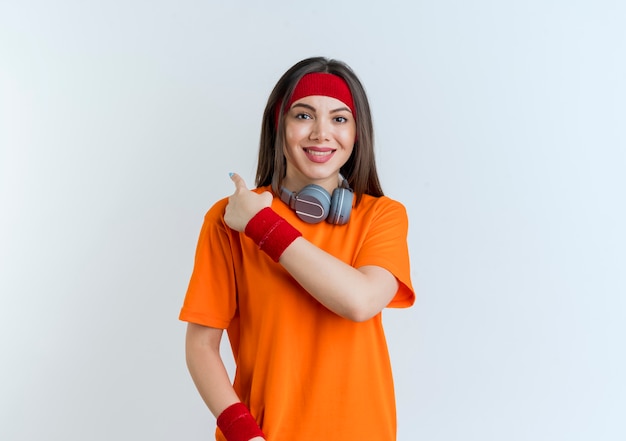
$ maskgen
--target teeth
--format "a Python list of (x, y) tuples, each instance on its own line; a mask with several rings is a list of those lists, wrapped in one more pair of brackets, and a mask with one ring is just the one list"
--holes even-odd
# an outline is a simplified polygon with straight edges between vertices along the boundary
[(311, 155), (316, 156), (327, 156), (333, 153), (332, 151), (320, 151), (308, 150), (307, 148), (306, 152)]

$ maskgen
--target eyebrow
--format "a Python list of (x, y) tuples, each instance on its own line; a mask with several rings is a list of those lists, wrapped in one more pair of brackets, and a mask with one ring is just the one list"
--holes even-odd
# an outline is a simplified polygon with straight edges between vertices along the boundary
[[(292, 108), (299, 107), (303, 107), (308, 109), (316, 113), (316, 109), (312, 106), (308, 104), (304, 103), (297, 103), (292, 106)], [(330, 113), (334, 113), (342, 111), (347, 111), (351, 113), (352, 113), (350, 109), (347, 107), (342, 107), (331, 110)]]

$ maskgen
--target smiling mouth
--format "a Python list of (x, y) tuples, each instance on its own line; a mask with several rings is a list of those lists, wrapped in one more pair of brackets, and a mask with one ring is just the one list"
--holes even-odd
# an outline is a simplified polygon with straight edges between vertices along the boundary
[(321, 157), (325, 156), (329, 156), (335, 152), (335, 150), (329, 149), (325, 149), (323, 150), (306, 148), (303, 150), (309, 155)]

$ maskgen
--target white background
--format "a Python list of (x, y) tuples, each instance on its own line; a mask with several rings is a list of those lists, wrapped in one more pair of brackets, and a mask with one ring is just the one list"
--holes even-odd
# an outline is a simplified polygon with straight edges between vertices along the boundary
[(227, 172), (238, 172), (253, 184), (262, 108), (272, 87), (286, 69), (302, 58), (320, 54), (348, 61), (365, 83), (373, 107), (380, 174), (386, 193), (406, 204), (410, 217), (410, 246), (417, 299), (414, 308), (384, 312), (396, 380), (400, 441), (626, 440), (626, 233), (625, 189), (626, 7), (619, 0), (431, 1), (367, 3), (359, 0), (298, 2), (139, 1), (5, 1), (0, 9), (0, 440), (209, 440), (215, 425), (195, 390), (184, 365), (184, 324), (177, 320), (191, 269), (202, 216), (213, 202), (233, 191)]

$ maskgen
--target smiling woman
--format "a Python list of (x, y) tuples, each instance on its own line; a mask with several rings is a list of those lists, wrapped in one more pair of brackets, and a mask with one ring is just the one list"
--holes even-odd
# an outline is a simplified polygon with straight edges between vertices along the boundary
[(351, 68), (344, 63), (319, 57), (304, 60), (296, 64), (283, 75), (268, 98), (263, 118), (256, 181), (258, 186), (271, 185), (275, 194), (279, 192), (286, 174), (286, 160), (284, 150), (286, 144), (284, 127), (286, 120), (285, 116), (290, 110), (294, 103), (302, 98), (312, 96), (322, 96), (334, 98), (340, 101), (343, 107), (349, 108), (356, 127), (356, 135), (353, 141), (354, 152), (340, 170), (342, 175), (346, 177), (355, 193), (358, 202), (363, 194), (382, 197), (383, 193), (378, 177), (374, 157), (374, 133), (369, 102), (362, 84)]
[[(250, 191), (241, 176), (230, 174), (236, 188), (233, 195), (216, 203), (206, 215), (198, 245), (194, 269), (180, 317), (188, 323), (187, 362), (198, 391), (217, 420), (216, 439), (231, 441), (266, 440), (277, 441), (353, 441), (369, 439), (392, 441), (396, 438), (395, 402), (391, 369), (380, 313), (386, 307), (408, 307), (414, 303), (407, 243), (408, 219), (403, 205), (383, 195), (374, 163), (372, 122), (366, 95), (357, 77), (345, 63), (321, 58), (309, 58), (295, 65), (282, 76), (271, 94), (264, 112), (256, 187)], [(227, 330), (237, 366), (234, 384), (230, 383), (219, 352), (223, 329)]]
[(285, 117), (285, 139), (286, 143), (284, 152), (287, 163), (287, 170), (283, 185), (288, 188), (303, 188), (306, 184), (314, 183), (324, 188), (330, 193), (337, 187), (338, 182), (337, 177), (340, 169), (347, 161), (352, 153), (355, 141), (356, 125), (351, 110), (336, 98), (318, 95), (303, 97), (294, 103)]

